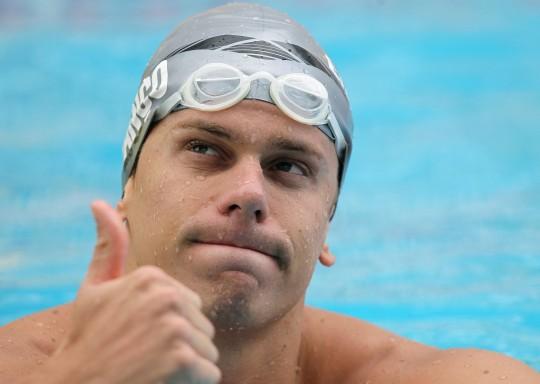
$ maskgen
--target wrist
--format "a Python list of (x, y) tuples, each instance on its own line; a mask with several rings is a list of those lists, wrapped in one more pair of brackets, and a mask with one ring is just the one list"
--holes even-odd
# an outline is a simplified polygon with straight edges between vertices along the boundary
[(66, 361), (62, 361), (61, 363), (54, 358), (50, 358), (36, 369), (27, 375), (20, 377), (13, 381), (11, 381), (11, 384), (59, 384), (70, 383), (87, 384), (82, 378), (77, 375), (77, 370), (71, 369), (71, 365)]

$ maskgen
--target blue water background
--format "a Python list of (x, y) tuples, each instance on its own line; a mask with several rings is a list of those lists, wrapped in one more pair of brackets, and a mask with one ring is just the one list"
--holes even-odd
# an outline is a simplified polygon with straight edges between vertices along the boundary
[[(338, 258), (335, 268), (317, 270), (308, 295), (308, 303), (366, 319), (415, 340), (442, 347), (481, 347), (506, 353), (540, 369), (540, 75), (540, 1), (330, 1), (265, 2), (285, 11), (305, 25), (328, 51), (347, 84), (356, 123), (353, 158), (328, 242)], [(87, 204), (95, 198), (116, 202), (120, 193), (121, 144), (141, 71), (156, 45), (179, 20), (221, 1), (22, 1), (0, 0), (0, 325), (37, 310), (72, 300), (87, 266), (94, 240), (94, 227)]]

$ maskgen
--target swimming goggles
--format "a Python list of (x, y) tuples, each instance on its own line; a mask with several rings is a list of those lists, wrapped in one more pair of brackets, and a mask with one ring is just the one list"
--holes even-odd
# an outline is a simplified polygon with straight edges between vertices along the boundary
[[(226, 109), (238, 103), (249, 95), (250, 98), (262, 98), (273, 103), (288, 116), (294, 120), (304, 124), (315, 125), (333, 141), (339, 158), (346, 149), (346, 142), (337, 119), (332, 111), (327, 90), (321, 82), (313, 77), (304, 73), (291, 73), (276, 77), (266, 71), (261, 71), (248, 75), (233, 66), (222, 63), (209, 63), (194, 71), (182, 86), (156, 109), (156, 116), (159, 120), (172, 111), (188, 108), (204, 111), (217, 111)], [(268, 100), (268, 86), (264, 87), (266, 95), (259, 97), (251, 97), (255, 90), (251, 87), (254, 82), (260, 84), (265, 81), (270, 84), (269, 90), (270, 100)]]

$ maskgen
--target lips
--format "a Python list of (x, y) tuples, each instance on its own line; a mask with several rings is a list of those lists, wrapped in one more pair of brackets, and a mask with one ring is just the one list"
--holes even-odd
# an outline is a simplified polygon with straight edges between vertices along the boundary
[(280, 270), (286, 269), (289, 263), (289, 259), (287, 249), (283, 241), (267, 234), (242, 231), (231, 231), (230, 229), (226, 231), (209, 229), (202, 231), (198, 231), (197, 235), (189, 238), (190, 243), (196, 243), (214, 245), (220, 245), (245, 249), (256, 252), (270, 258), (276, 262)]

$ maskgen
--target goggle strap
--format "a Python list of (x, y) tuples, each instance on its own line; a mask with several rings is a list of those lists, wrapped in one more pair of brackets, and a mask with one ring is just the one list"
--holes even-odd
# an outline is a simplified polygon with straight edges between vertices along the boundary
[(178, 91), (172, 94), (165, 100), (161, 104), (156, 110), (155, 115), (155, 120), (160, 120), (167, 116), (175, 106), (182, 102), (182, 98), (181, 93)]
[(339, 158), (346, 151), (347, 147), (347, 143), (344, 137), (339, 124), (333, 112), (331, 110), (328, 117), (328, 121), (335, 138), (335, 145)]

